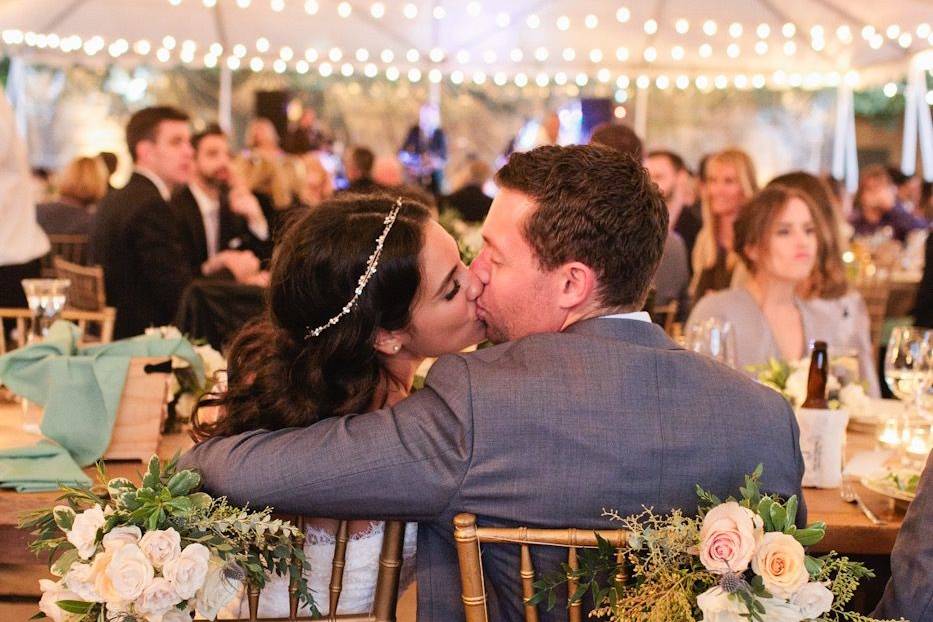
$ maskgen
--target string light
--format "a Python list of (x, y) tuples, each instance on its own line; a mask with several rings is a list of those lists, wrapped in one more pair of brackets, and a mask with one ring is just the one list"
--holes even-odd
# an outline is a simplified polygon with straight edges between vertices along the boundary
[(540, 27), (541, 23), (540, 17), (536, 14), (530, 14), (526, 19), (526, 25), (531, 29), (536, 29)]
[(378, 67), (373, 63), (367, 63), (364, 68), (364, 75), (369, 78), (375, 78), (378, 74)]
[(528, 78), (526, 74), (520, 72), (520, 73), (516, 74), (514, 78), (514, 84), (520, 88), (524, 88), (528, 83)]
[(616, 81), (616, 86), (620, 89), (627, 89), (630, 85), (630, 78), (626, 75), (623, 74), (618, 77)]
[(505, 12), (499, 12), (496, 16), (495, 22), (498, 27), (503, 29), (508, 27), (511, 21), (509, 14)]
[(676, 45), (671, 50), (671, 56), (673, 60), (679, 61), (684, 59), (685, 55), (685, 51), (682, 46)]
[(675, 29), (677, 33), (682, 35), (687, 33), (689, 30), (689, 21), (684, 18), (679, 18), (675, 23)]
[(349, 2), (343, 1), (345, 2), (340, 2), (337, 6), (337, 11), (338, 15), (342, 18), (347, 18), (351, 15), (352, 11), (352, 7)]
[(567, 31), (570, 27), (570, 21), (569, 16), (563, 15), (558, 18), (556, 22), (556, 26), (559, 30), (563, 31)]
[(650, 86), (651, 82), (650, 78), (645, 75), (640, 75), (636, 80), (636, 87), (642, 90), (646, 89)]
[(394, 59), (394, 52), (390, 49), (383, 49), (380, 54), (380, 58), (382, 62), (387, 64), (391, 63)]
[(282, 74), (286, 71), (288, 66), (286, 61), (282, 59), (278, 59), (273, 62), (273, 69), (277, 74)]
[(304, 4), (304, 8), (305, 12), (309, 15), (315, 15), (319, 10), (319, 3), (315, 0), (307, 0)]
[(657, 58), (657, 50), (652, 46), (650, 46), (645, 49), (643, 53), (643, 57), (646, 62), (650, 63), (654, 62)]
[(769, 24), (765, 23), (759, 23), (756, 29), (756, 33), (759, 38), (764, 39), (770, 36), (771, 28)]
[(584, 24), (586, 28), (591, 30), (597, 28), (599, 21), (597, 16), (593, 14), (588, 14), (584, 20)]
[(403, 15), (406, 19), (412, 20), (416, 18), (418, 13), (418, 7), (413, 3), (406, 3), (403, 7)]
[(355, 56), (356, 60), (361, 63), (368, 61), (369, 57), (369, 51), (363, 48), (361, 48), (356, 51)]
[(629, 21), (631, 17), (631, 11), (627, 7), (623, 6), (616, 11), (616, 19), (621, 23), (625, 23)]
[(645, 21), (643, 28), (645, 33), (649, 35), (653, 35), (657, 33), (658, 29), (658, 25), (657, 21), (653, 19), (648, 19), (650, 20)]
[(743, 25), (737, 22), (730, 23), (729, 30), (728, 29), (729, 35), (733, 38), (740, 38), (743, 33)]
[(474, 0), (468, 3), (466, 9), (468, 14), (473, 17), (477, 17), (482, 11), (482, 7), (481, 3)]
[(703, 32), (708, 36), (714, 36), (718, 30), (715, 20), (709, 19), (704, 22), (703, 27)]
[(712, 46), (707, 43), (703, 43), (699, 48), (698, 53), (701, 58), (707, 58), (711, 57), (712, 53)]
[(381, 19), (385, 14), (385, 5), (381, 2), (376, 2), (371, 5), (370, 9), (370, 13), (373, 18), (377, 19)]
[(539, 61), (539, 62), (543, 62), (547, 60), (549, 55), (547, 48), (543, 47), (538, 47), (534, 53), (535, 59)]
[(447, 14), (446, 9), (442, 6), (439, 5), (434, 7), (432, 11), (432, 15), (435, 20), (443, 20)]
[(439, 69), (435, 68), (430, 70), (428, 74), (428, 78), (430, 82), (435, 84), (440, 83), (443, 77), (442, 73)]
[(619, 61), (624, 62), (629, 59), (629, 52), (628, 48), (624, 47), (618, 47), (616, 50), (616, 59)]
[(594, 63), (598, 63), (602, 62), (603, 58), (603, 54), (602, 50), (598, 49), (592, 49), (589, 54), (590, 61)]

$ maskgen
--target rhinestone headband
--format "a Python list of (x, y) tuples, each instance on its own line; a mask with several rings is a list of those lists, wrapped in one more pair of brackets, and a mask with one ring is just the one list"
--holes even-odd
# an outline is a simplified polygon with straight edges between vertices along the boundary
[(339, 313), (320, 326), (308, 329), (305, 335), (305, 340), (315, 338), (328, 328), (338, 323), (345, 315), (349, 314), (356, 305), (365, 288), (376, 272), (386, 238), (395, 222), (402, 207), (402, 198), (398, 197), (392, 209), (384, 220), (385, 227), (375, 242), (375, 249), (368, 259), (366, 269), (360, 277), (352, 298), (342, 309)]

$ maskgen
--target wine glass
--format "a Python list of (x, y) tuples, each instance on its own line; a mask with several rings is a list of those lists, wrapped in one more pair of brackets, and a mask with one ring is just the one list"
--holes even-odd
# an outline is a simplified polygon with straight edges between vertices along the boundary
[[(21, 284), (27, 299), (27, 303), (33, 315), (29, 334), (27, 338), (27, 343), (35, 343), (41, 341), (47, 334), (50, 327), (59, 317), (67, 301), (67, 292), (71, 282), (67, 279), (22, 279)], [(28, 399), (22, 397), (23, 430), (30, 433), (40, 434), (40, 426), (41, 412), (35, 405), (31, 406)]]
[[(906, 403), (911, 403), (916, 414), (915, 418), (927, 419), (930, 413), (925, 409), (924, 401), (929, 398), (929, 394), (933, 380), (933, 331), (915, 327), (901, 326), (893, 330), (889, 341), (884, 363), (885, 380), (894, 395)], [(902, 425), (902, 434), (905, 435), (904, 442), (911, 425), (911, 408), (905, 408)]]
[(735, 336), (733, 328), (729, 321), (714, 317), (702, 322), (690, 325), (686, 339), (686, 345), (687, 349), (706, 355), (730, 367), (735, 367)]

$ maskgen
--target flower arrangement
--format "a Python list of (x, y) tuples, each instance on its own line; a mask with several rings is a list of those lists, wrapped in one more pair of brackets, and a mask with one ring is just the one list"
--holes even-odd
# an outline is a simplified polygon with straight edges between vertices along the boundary
[[(172, 378), (170, 392), (172, 397), (168, 404), (168, 415), (163, 426), (163, 433), (175, 432), (182, 423), (189, 421), (200, 398), (213, 390), (217, 386), (224, 383), (227, 364), (222, 354), (206, 343), (193, 343), (194, 349), (202, 361), (204, 368), (204, 382), (200, 381), (197, 375), (187, 361), (173, 356), (172, 363)], [(163, 339), (177, 339), (185, 337), (178, 328), (171, 326), (147, 328), (145, 334), (149, 336), (157, 336)]]
[[(808, 374), (810, 361), (806, 358), (790, 363), (771, 358), (767, 363), (748, 367), (749, 371), (755, 374), (759, 382), (779, 392), (793, 407), (798, 407), (806, 400)], [(840, 357), (831, 360), (827, 384), (830, 409), (838, 409), (842, 407), (855, 410), (861, 410), (869, 399), (862, 384), (854, 381), (858, 373), (857, 362), (850, 357)]]
[[(678, 509), (663, 517), (647, 509), (640, 514), (624, 517), (611, 510), (603, 514), (631, 533), (623, 560), (618, 558), (616, 549), (607, 541), (598, 537), (598, 548), (579, 552), (577, 570), (564, 565), (563, 572), (537, 581), (531, 602), (556, 604), (555, 588), (571, 579), (579, 585), (569, 601), (580, 602), (588, 592), (592, 593), (594, 608), (591, 615), (603, 619), (639, 622), (746, 622), (799, 622), (803, 620), (865, 622), (871, 618), (845, 610), (861, 578), (874, 576), (871, 569), (833, 553), (817, 558), (807, 555), (804, 547), (818, 543), (825, 535), (825, 524), (818, 522), (801, 529), (796, 525), (798, 501), (795, 495), (785, 501), (760, 491), (761, 464), (745, 480), (740, 499), (730, 498), (724, 501), (697, 486), (700, 501), (699, 516), (691, 518)], [(605, 576), (614, 578), (608, 585)], [(618, 576), (630, 577), (618, 582)]]
[(201, 477), (194, 471), (176, 469), (176, 458), (163, 465), (154, 455), (139, 488), (126, 478), (107, 479), (102, 466), (98, 466), (100, 492), (65, 487), (56, 507), (25, 514), (20, 527), (29, 530), (36, 538), (29, 546), (35, 554), (49, 553), (51, 573), (59, 580), (41, 579), (40, 613), (33, 618), (47, 617), (56, 622), (190, 622), (195, 611), (200, 618), (211, 619), (237, 594), (244, 579), (262, 588), (269, 574), (288, 575), (298, 591), (299, 600), (317, 612), (301, 570), (303, 562), (303, 533), (289, 522), (271, 518), (270, 508), (257, 512), (229, 505), (224, 498), (215, 499), (197, 490)]

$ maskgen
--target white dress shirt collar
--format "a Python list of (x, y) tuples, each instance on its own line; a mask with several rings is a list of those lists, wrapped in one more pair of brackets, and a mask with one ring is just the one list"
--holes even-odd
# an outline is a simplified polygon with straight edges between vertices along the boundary
[(168, 185), (157, 174), (146, 168), (141, 166), (136, 166), (134, 171), (150, 180), (156, 187), (163, 199), (167, 202), (171, 199), (171, 191)]
[(650, 315), (644, 311), (639, 311), (637, 312), (633, 312), (601, 316), (597, 319), (624, 319), (633, 320), (651, 323)]
[(207, 246), (208, 258), (212, 257), (218, 252), (220, 229), (220, 201), (210, 196), (196, 183), (187, 184), (194, 197), (200, 211), (204, 227)]

